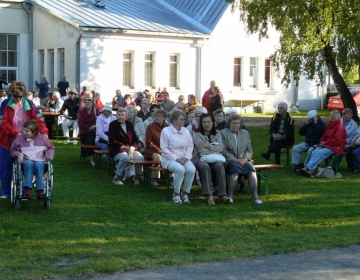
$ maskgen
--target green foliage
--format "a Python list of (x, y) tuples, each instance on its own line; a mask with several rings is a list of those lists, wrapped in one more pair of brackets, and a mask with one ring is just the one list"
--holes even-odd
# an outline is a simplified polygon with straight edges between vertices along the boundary
[(284, 74), (281, 81), (288, 87), (292, 76), (298, 84), (301, 74), (310, 79), (319, 79), (324, 82), (324, 74), (321, 67), (328, 63), (330, 56), (332, 61), (336, 59), (343, 68), (347, 69), (359, 64), (360, 36), (358, 18), (360, 11), (360, 0), (316, 0), (300, 1), (278, 0), (225, 0), (233, 5), (233, 9), (239, 8), (240, 14), (240, 19), (244, 22), (249, 33), (259, 33), (260, 38), (268, 37), (269, 31), (274, 29), (280, 33), (280, 42), (271, 58), (278, 71), (283, 66)]
[(349, 71), (343, 71), (343, 75), (344, 81), (348, 84), (357, 84), (359, 83), (359, 79), (358, 68), (357, 66), (350, 68)]
[[(360, 219), (358, 207), (359, 190), (357, 177), (347, 171), (344, 159), (340, 169), (344, 179), (335, 180), (306, 178), (294, 173), (292, 166), (270, 172), (269, 196), (265, 196), (263, 182), (260, 197), (264, 203), (260, 206), (253, 203), (249, 194), (241, 195), (238, 188), (235, 193), (234, 204), (222, 205), (217, 198), (215, 207), (207, 206), (200, 187), (194, 186), (190, 195), (191, 205), (175, 205), (171, 200), (167, 200), (165, 181), (149, 190), (128, 182), (123, 186), (112, 185), (108, 172), (106, 161), (102, 158), (101, 169), (96, 169), (90, 165), (89, 160), (83, 161), (79, 160), (80, 146), (63, 145), (62, 141), (55, 142), (56, 152), (54, 163), (54, 190), (51, 210), (45, 210), (41, 201), (34, 200), (22, 202), (20, 211), (16, 211), (9, 200), (0, 200), (1, 213), (0, 226), (0, 279), (57, 279), (88, 278), (102, 273), (203, 262), (209, 262), (326, 248), (360, 243)], [(254, 151), (254, 159), (257, 164), (265, 163), (259, 154), (267, 149), (269, 138), (268, 126), (248, 126)], [(295, 118), (296, 130), (304, 120)], [(302, 141), (303, 137), (297, 137), (297, 143)]]

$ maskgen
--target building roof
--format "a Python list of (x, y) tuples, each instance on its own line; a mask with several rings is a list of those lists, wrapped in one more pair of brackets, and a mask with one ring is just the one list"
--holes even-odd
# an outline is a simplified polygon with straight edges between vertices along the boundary
[(229, 5), (223, 0), (101, 0), (105, 7), (101, 8), (94, 6), (92, 0), (30, 0), (30, 3), (42, 9), (79, 27), (89, 28), (116, 29), (148, 32), (171, 33), (197, 36), (206, 35), (210, 35), (212, 31)]

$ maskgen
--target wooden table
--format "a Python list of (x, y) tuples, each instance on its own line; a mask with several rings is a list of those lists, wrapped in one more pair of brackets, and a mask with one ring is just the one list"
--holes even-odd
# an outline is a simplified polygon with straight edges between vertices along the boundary
[[(265, 180), (265, 185), (266, 189), (265, 191), (265, 195), (268, 195), (268, 185), (269, 175), (268, 171), (272, 169), (279, 169), (283, 168), (283, 166), (278, 164), (264, 164), (262, 165), (254, 165), (254, 167), (256, 171), (258, 182), (258, 193), (260, 193), (260, 186), (261, 178)], [(265, 174), (261, 173), (261, 171), (265, 171)]]

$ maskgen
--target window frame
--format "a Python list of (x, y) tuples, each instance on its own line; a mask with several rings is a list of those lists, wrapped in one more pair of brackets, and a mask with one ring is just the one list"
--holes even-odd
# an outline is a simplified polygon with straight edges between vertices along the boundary
[[(6, 61), (6, 65), (4, 66), (0, 66), (0, 79), (5, 81), (10, 84), (12, 82), (18, 79), (19, 65), (19, 38), (18, 34), (4, 33), (0, 33), (0, 35), (5, 36), (6, 36), (6, 49), (0, 50), (4, 52), (5, 52)], [(16, 49), (10, 49), (9, 46), (9, 36), (12, 36), (14, 40), (15, 38), (15, 43)], [(9, 66), (9, 53), (11, 53), (15, 54), (13, 61), (15, 65)]]
[[(242, 72), (243, 64), (243, 57), (241, 56), (237, 56), (233, 58), (233, 87), (242, 89), (242, 87), (243, 81), (242, 83), (243, 77), (243, 70)], [(238, 67), (238, 73), (237, 77), (235, 77), (235, 67)], [(236, 63), (235, 59), (240, 59), (240, 63)], [(235, 82), (235, 78), (238, 78), (237, 82), (236, 80)], [(235, 83), (236, 81), (236, 85)]]
[[(250, 80), (252, 76), (252, 80), (253, 84), (249, 84), (249, 87), (252, 88), (258, 88), (258, 72), (257, 74), (258, 68), (258, 57), (249, 57), (249, 80)], [(252, 64), (252, 59), (255, 59), (255, 64)]]
[[(122, 61), (123, 67), (122, 80), (123, 88), (128, 88), (130, 89), (134, 88), (134, 64), (133, 60), (134, 54), (132, 51), (124, 51), (123, 54)], [(125, 68), (125, 63), (126, 63), (128, 62), (130, 66), (128, 70), (126, 69)], [(130, 55), (130, 58), (125, 58), (126, 53)], [(127, 74), (128, 74), (129, 78), (124, 76)], [(125, 82), (125, 78), (129, 79)], [(125, 73), (126, 72), (128, 73)], [(127, 84), (128, 83), (130, 84)]]
[[(176, 53), (171, 53), (169, 59), (169, 88), (178, 89), (180, 89), (180, 54)], [(173, 65), (175, 65), (175, 70), (176, 74), (175, 79), (177, 81), (172, 81), (172, 72), (174, 69), (172, 69)], [(176, 57), (176, 61), (172, 61), (171, 59), (172, 57)]]
[[(155, 53), (151, 52), (148, 52), (144, 54), (144, 86), (146, 87), (155, 88), (154, 72), (155, 68)], [(150, 74), (151, 75), (148, 75), (149, 73), (147, 73), (147, 64), (150, 64)], [(147, 59), (148, 54), (149, 55), (151, 56), (151, 59)], [(149, 80), (147, 77), (149, 76), (150, 76)]]

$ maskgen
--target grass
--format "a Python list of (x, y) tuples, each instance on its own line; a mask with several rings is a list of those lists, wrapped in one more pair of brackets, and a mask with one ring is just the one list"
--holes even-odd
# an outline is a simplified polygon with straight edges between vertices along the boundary
[[(311, 179), (295, 174), (292, 167), (270, 171), (270, 195), (264, 196), (264, 187), (260, 196), (264, 203), (260, 206), (253, 203), (249, 195), (240, 195), (238, 188), (232, 205), (207, 206), (198, 186), (194, 186), (190, 195), (191, 205), (176, 205), (166, 198), (166, 188), (164, 184), (149, 191), (129, 183), (124, 186), (113, 185), (107, 173), (107, 164), (103, 161), (100, 171), (91, 166), (88, 160), (84, 162), (79, 159), (79, 146), (67, 145), (55, 141), (56, 148), (53, 202), (49, 211), (45, 210), (42, 202), (36, 200), (23, 202), (20, 211), (16, 211), (7, 199), (0, 201), (2, 212), (0, 220), (0, 279), (64, 279), (95, 276), (102, 273), (203, 262), (210, 262), (301, 251), (360, 244), (359, 179), (347, 171), (345, 159), (340, 168), (343, 179)], [(255, 163), (265, 163), (259, 155), (268, 145), (268, 127), (249, 127), (253, 145)]]

